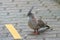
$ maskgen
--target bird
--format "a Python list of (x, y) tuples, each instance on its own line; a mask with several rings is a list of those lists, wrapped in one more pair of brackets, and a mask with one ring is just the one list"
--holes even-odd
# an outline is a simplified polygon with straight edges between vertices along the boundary
[(29, 17), (28, 22), (28, 26), (35, 31), (33, 33), (37, 35), (39, 34), (39, 29), (43, 27), (47, 27), (47, 29), (50, 29), (50, 26), (49, 26), (42, 21), (41, 19), (37, 19), (32, 12), (31, 12), (34, 7), (32, 7), (28, 13), (27, 16)]

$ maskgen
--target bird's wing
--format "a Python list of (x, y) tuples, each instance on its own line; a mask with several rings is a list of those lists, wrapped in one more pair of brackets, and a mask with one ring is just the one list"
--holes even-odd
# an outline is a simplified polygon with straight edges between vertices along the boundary
[(45, 23), (40, 19), (38, 20), (38, 24), (40, 27), (44, 27)]

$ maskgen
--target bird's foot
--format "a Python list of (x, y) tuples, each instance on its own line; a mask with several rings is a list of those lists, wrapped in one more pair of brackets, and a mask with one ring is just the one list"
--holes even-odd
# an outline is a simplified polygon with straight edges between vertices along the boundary
[(37, 35), (41, 34), (38, 32), (33, 33), (36, 35)]

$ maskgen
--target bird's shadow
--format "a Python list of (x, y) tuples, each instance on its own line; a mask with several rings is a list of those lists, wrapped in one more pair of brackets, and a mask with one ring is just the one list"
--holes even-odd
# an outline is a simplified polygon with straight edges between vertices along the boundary
[[(39, 30), (39, 34), (37, 35), (40, 35), (47, 31), (49, 31), (49, 29), (41, 29), (43, 30)], [(32, 33), (29, 33), (31, 34), (27, 34), (30, 35), (36, 35)], [(50, 28), (50, 30), (51, 30), (51, 29)]]

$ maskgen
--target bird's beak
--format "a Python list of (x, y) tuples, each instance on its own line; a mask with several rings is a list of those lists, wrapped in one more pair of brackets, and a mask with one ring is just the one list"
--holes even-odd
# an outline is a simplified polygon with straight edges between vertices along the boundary
[(25, 15), (28, 17), (29, 15), (30, 14)]
[(29, 16), (31, 14), (29, 13), (26, 15)]

